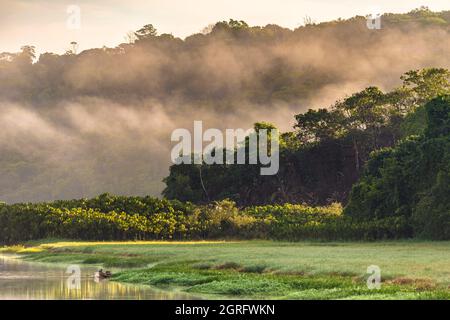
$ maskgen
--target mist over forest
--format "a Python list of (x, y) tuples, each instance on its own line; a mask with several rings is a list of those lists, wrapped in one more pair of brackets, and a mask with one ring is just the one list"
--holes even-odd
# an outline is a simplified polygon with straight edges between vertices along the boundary
[(282, 131), (293, 131), (294, 115), (312, 108), (327, 108), (337, 100), (370, 86), (377, 86), (383, 90), (389, 90), (401, 84), (400, 77), (405, 71), (429, 67), (450, 68), (450, 11), (435, 13), (423, 9), (404, 14), (387, 14), (382, 16), (382, 30), (368, 30), (365, 17), (306, 25), (292, 31), (275, 25), (252, 27), (241, 21), (220, 22), (201, 33), (192, 35), (183, 40), (167, 34), (159, 34), (149, 25), (130, 36), (128, 41), (113, 48), (100, 48), (60, 55), (46, 53), (36, 57), (35, 48), (25, 45), (19, 53), (0, 53), (0, 200), (8, 203), (89, 197), (105, 192), (127, 195), (159, 195), (164, 187), (162, 179), (168, 175), (171, 148), (170, 133), (177, 128), (192, 128), (193, 120), (203, 120), (204, 127), (225, 128), (251, 128), (254, 122), (265, 121), (273, 123)]

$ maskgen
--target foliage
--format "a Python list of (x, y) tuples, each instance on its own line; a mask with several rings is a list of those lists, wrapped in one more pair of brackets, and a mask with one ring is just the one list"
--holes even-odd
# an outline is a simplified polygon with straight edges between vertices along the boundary
[(411, 237), (408, 221), (400, 219), (392, 220), (368, 221), (360, 223), (345, 218), (341, 215), (342, 209), (338, 203), (327, 207), (311, 207), (291, 204), (237, 208), (234, 202), (227, 200), (196, 206), (192, 204), (146, 197), (117, 197), (105, 194), (96, 198), (65, 201), (58, 201), (51, 203), (5, 205), (0, 208), (0, 243), (12, 243), (49, 238), (66, 238), (86, 240), (133, 240), (154, 239), (158, 240), (213, 239), (231, 238), (236, 239), (281, 239), (290, 240), (313, 239), (352, 239), (369, 240)]
[(307, 203), (311, 205), (326, 205), (336, 201), (346, 203), (353, 184), (358, 180), (371, 152), (392, 146), (405, 137), (423, 133), (426, 125), (425, 120), (426, 112), (422, 104), (438, 93), (450, 92), (449, 70), (437, 68), (409, 71), (402, 76), (403, 83), (400, 87), (385, 93), (375, 87), (369, 87), (337, 102), (329, 108), (311, 109), (295, 116), (295, 131), (282, 134), (280, 140), (280, 171), (274, 176), (261, 176), (257, 165), (236, 166), (218, 165), (171, 165), (169, 176), (163, 181), (167, 184), (163, 194), (166, 198), (202, 203), (213, 200), (218, 201), (229, 198), (243, 206), (282, 203)]
[(349, 204), (345, 210), (346, 214), (355, 218), (374, 219), (381, 219), (394, 216), (408, 218), (412, 217), (413, 225), (416, 234), (427, 238), (438, 239), (449, 239), (450, 233), (450, 203), (449, 199), (450, 147), (450, 95), (437, 97), (426, 104), (425, 109), (427, 113), (427, 126), (423, 135), (409, 138), (403, 141), (393, 148), (374, 152), (361, 179), (353, 188)]
[(143, 27), (134, 33), (138, 41), (139, 40), (143, 40), (157, 36), (157, 31), (155, 27), (151, 24), (150, 24), (143, 26)]
[(295, 115), (296, 122), (295, 126), (298, 139), (303, 143), (317, 142), (338, 137), (342, 132), (342, 117), (340, 113), (335, 111), (328, 111), (328, 109), (322, 109), (314, 110), (310, 109), (306, 113)]
[[(160, 181), (166, 173), (167, 163), (162, 159), (160, 145), (141, 143), (144, 139), (135, 139), (129, 144), (124, 133), (110, 136), (105, 132), (122, 130), (105, 119), (123, 105), (125, 114), (151, 114), (156, 109), (178, 126), (183, 117), (196, 113), (214, 121), (239, 119), (239, 125), (248, 125), (255, 114), (267, 115), (273, 110), (303, 111), (322, 101), (330, 101), (330, 93), (371, 81), (389, 89), (395, 81), (394, 77), (409, 69), (429, 66), (431, 61), (438, 67), (448, 67), (448, 28), (450, 21), (449, 11), (435, 12), (423, 8), (406, 14), (388, 14), (383, 17), (383, 32), (377, 32), (367, 29), (365, 16), (316, 24), (306, 17), (305, 25), (292, 30), (271, 24), (264, 26), (249, 26), (246, 22), (233, 19), (217, 23), (206, 32), (191, 35), (183, 39), (170, 35), (158, 33), (155, 25), (149, 24), (128, 33), (126, 42), (113, 47), (91, 48), (75, 54), (36, 53), (43, 50), (25, 44), (19, 52), (0, 52), (0, 100), (2, 104), (3, 142), (0, 147), (0, 198), (8, 203), (94, 196), (103, 192), (132, 195), (159, 195), (164, 186)], [(376, 125), (367, 135), (356, 129), (348, 136), (346, 130), (361, 123), (354, 111), (351, 123), (340, 122), (341, 114), (329, 110), (300, 116), (296, 132), (285, 133), (286, 143), (280, 175), (272, 180), (252, 175), (258, 168), (249, 170), (249, 177), (241, 178), (243, 169), (228, 173), (226, 168), (217, 167), (209, 172), (210, 198), (217, 200), (231, 198), (240, 205), (289, 202), (320, 204), (346, 200), (351, 186), (358, 178), (365, 161), (374, 144), (380, 147), (390, 146), (400, 135), (391, 115), (389, 127)], [(379, 115), (392, 112), (380, 104), (381, 98), (394, 98), (392, 106), (404, 111), (421, 103), (421, 94), (426, 99), (441, 91), (434, 88), (445, 84), (442, 74), (437, 70), (413, 71), (405, 76), (406, 87), (385, 97), (375, 88), (359, 96), (353, 109), (376, 124), (383, 120)], [(183, 172), (172, 178), (167, 197), (200, 202), (208, 200), (201, 187), (197, 187), (198, 168), (196, 175)], [(34, 126), (44, 130), (48, 125), (60, 134), (79, 142), (70, 147), (70, 155), (56, 152), (58, 140), (51, 147), (52, 140)], [(88, 121), (105, 121), (106, 130), (87, 132), (72, 123), (79, 108), (85, 110)], [(170, 134), (171, 126), (142, 126), (150, 139), (160, 139), (161, 134)], [(25, 127), (33, 126), (33, 135), (29, 136), (22, 126), (14, 125), (10, 118), (18, 119), (17, 110), (43, 121), (21, 121)], [(211, 185), (218, 174), (224, 189)], [(317, 147), (300, 144), (306, 141), (325, 143)], [(138, 129), (123, 122), (126, 132)], [(30, 142), (31, 138), (41, 140), (46, 147)], [(370, 108), (364, 110), (360, 102), (367, 100)], [(404, 51), (419, 53), (414, 55), (403, 55)], [(153, 159), (152, 167), (148, 165), (148, 158)]]

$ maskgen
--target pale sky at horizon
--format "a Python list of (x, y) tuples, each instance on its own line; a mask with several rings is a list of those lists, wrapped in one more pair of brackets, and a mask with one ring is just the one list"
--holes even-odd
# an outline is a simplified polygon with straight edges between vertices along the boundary
[[(136, 30), (146, 24), (151, 23), (162, 33), (171, 33), (175, 36), (183, 38), (199, 31), (209, 24), (232, 18), (246, 21), (251, 25), (260, 25), (275, 24), (292, 29), (301, 25), (305, 16), (309, 16), (316, 22), (328, 21), (339, 18), (347, 18), (357, 15), (365, 15), (375, 11), (399, 13), (404, 13), (424, 5), (435, 11), (450, 10), (450, 0), (380, 0), (376, 1), (362, 0), (214, 0), (130, 0), (126, 1), (114, 0), (0, 0), (0, 52), (8, 51), (13, 52), (19, 51), (20, 47), (27, 44), (36, 46), (38, 53), (47, 52), (63, 53), (68, 48), (71, 41), (77, 41), (80, 45), (79, 50), (104, 46), (113, 47), (125, 41), (125, 36), (128, 31)], [(69, 5), (78, 5), (81, 9), (81, 30), (69, 30), (66, 25), (69, 15), (66, 11)]]

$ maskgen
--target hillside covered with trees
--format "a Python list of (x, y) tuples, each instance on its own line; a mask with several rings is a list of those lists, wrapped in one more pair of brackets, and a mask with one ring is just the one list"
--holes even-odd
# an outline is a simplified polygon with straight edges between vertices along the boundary
[[(127, 41), (114, 48), (89, 49), (79, 53), (70, 51), (62, 55), (47, 53), (36, 56), (36, 48), (26, 44), (20, 52), (0, 53), (0, 198), (7, 203), (90, 197), (106, 192), (128, 195), (160, 195), (162, 190), (167, 197), (200, 202), (230, 198), (242, 205), (288, 202), (324, 204), (347, 199), (352, 184), (358, 179), (372, 150), (392, 146), (407, 135), (420, 133), (423, 127), (423, 113), (413, 111), (436, 94), (446, 90), (448, 80), (443, 73), (449, 66), (450, 11), (434, 12), (423, 7), (406, 14), (385, 14), (382, 30), (368, 30), (364, 16), (317, 24), (309, 23), (292, 31), (275, 25), (250, 26), (243, 21), (220, 22), (200, 33), (182, 39), (160, 33), (150, 24), (129, 35)], [(271, 122), (283, 131), (296, 130), (283, 135), (282, 169), (278, 176), (263, 181), (250, 170), (240, 173), (241, 168), (204, 168), (208, 195), (198, 188), (197, 169), (184, 167), (169, 168), (170, 134), (175, 128), (189, 127), (198, 119), (215, 128), (250, 128), (254, 122)], [(397, 78), (408, 70), (423, 70), (406, 73), (402, 81)], [(161, 180), (168, 175), (166, 187)]]

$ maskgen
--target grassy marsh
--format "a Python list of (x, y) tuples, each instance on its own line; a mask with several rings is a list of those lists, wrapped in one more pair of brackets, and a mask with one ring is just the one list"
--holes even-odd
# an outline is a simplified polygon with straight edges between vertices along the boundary
[[(35, 242), (22, 247), (18, 246), (2, 249), (9, 252), (16, 251), (27, 260), (51, 263), (75, 263), (101, 265), (114, 270), (114, 281), (149, 285), (161, 288), (175, 288), (187, 292), (204, 295), (209, 298), (238, 297), (244, 298), (297, 299), (450, 299), (450, 242), (427, 242), (405, 241), (362, 243), (354, 242), (331, 243), (311, 242), (292, 243), (265, 241), (212, 242), (66, 242)], [(378, 265), (382, 273), (382, 286), (380, 290), (369, 290), (366, 285), (368, 265)]]

